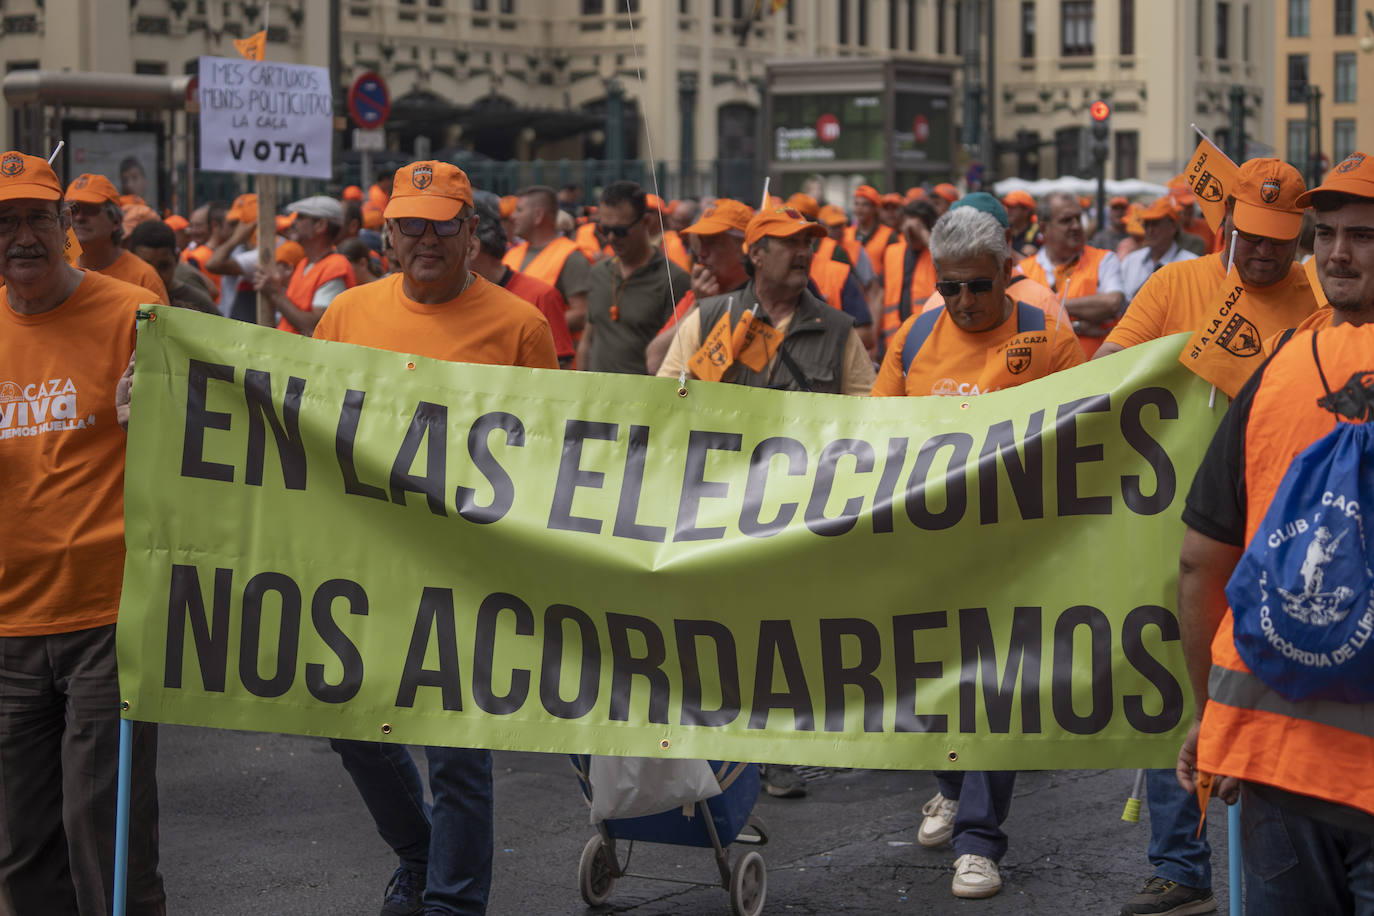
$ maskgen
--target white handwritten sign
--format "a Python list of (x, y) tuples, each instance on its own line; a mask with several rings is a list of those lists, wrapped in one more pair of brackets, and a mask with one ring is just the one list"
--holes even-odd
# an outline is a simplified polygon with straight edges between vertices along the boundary
[(328, 68), (215, 57), (199, 58), (200, 143), (202, 170), (255, 173), (294, 177), (332, 178), (333, 105)]

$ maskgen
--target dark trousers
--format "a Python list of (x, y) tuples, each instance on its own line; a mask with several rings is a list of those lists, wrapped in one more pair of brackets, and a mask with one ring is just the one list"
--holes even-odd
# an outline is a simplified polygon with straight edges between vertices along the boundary
[(1371, 916), (1374, 912), (1374, 838), (1370, 834), (1341, 828), (1294, 811), (1258, 795), (1243, 782), (1241, 800), (1242, 855), (1245, 875), (1245, 912), (1254, 916)]
[(966, 772), (938, 772), (936, 776), (941, 794), (946, 798), (959, 802), (953, 826), (952, 845), (957, 855), (972, 854), (986, 857), (996, 862), (1002, 858), (1007, 848), (1007, 835), (999, 828), (1008, 815), (1015, 782), (1016, 771), (970, 771)]
[[(112, 909), (120, 706), (113, 625), (45, 636), (0, 637), (0, 916), (106, 916)], [(156, 773), (156, 726), (134, 724), (127, 903), (129, 916), (163, 916), (165, 897), (158, 869), (158, 819)]]

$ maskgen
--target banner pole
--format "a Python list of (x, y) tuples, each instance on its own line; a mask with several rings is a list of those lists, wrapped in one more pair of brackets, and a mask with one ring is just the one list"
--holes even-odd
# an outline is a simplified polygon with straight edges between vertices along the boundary
[[(257, 235), (258, 239), (258, 268), (269, 273), (275, 269), (275, 250), (277, 195), (277, 175), (257, 175), (258, 203)], [(275, 326), (276, 322), (273, 308), (266, 294), (260, 290), (257, 294), (257, 324), (264, 326)]]
[(129, 817), (131, 780), (132, 724), (130, 720), (121, 718), (119, 737), (115, 852), (114, 873), (113, 916), (125, 916), (126, 911)]
[(1243, 841), (1240, 821), (1241, 803), (1239, 799), (1235, 804), (1228, 806), (1228, 856), (1229, 910), (1230, 916), (1242, 916), (1243, 908), (1243, 892), (1242, 849)]

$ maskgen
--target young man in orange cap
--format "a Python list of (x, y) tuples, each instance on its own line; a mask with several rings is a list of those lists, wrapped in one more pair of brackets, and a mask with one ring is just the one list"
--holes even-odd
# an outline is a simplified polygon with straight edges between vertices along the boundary
[(548, 186), (531, 186), (518, 191), (508, 233), (511, 238), (518, 237), (524, 240), (510, 249), (503, 261), (514, 270), (529, 274), (558, 288), (568, 305), (567, 324), (575, 339), (579, 338), (587, 319), (590, 262), (575, 242), (559, 234), (556, 227), (556, 215), (559, 211), (556, 193)]
[(900, 235), (902, 219), (902, 208), (906, 200), (901, 194), (889, 193), (882, 196), (879, 211), (879, 219), (882, 224), (889, 227)]
[(934, 207), (926, 200), (917, 200), (905, 204), (901, 212), (901, 237), (898, 243), (890, 246), (885, 253), (883, 310), (879, 324), (879, 347), (884, 350), (902, 323), (915, 311), (920, 312), (925, 301), (935, 290), (936, 274), (928, 246), (931, 231), (938, 217)]
[[(125, 559), (123, 496), (126, 442), (113, 395), (134, 351), (136, 315), (148, 291), (97, 271), (69, 266), (63, 255), (69, 223), (58, 178), (43, 159), (11, 151), (0, 154), (0, 362), (0, 468), (4, 469), (6, 523), (0, 526), (0, 798), (0, 912), (8, 914), (105, 914), (112, 911), (120, 709), (115, 633)], [(163, 916), (166, 898), (157, 869), (156, 726), (134, 722), (126, 910), (132, 916)], [(118, 223), (101, 214), (106, 231)]]
[(821, 227), (790, 208), (780, 207), (762, 211), (749, 220), (744, 239), (750, 281), (740, 290), (700, 300), (696, 311), (687, 315), (680, 323), (681, 346), (673, 344), (657, 375), (676, 378), (689, 359), (701, 347), (704, 336), (728, 313), (731, 329), (738, 325), (745, 310), (782, 333), (781, 342), (759, 371), (740, 363), (731, 367), (720, 381), (767, 388), (866, 395), (875, 376), (867, 352), (848, 315), (831, 307), (808, 290), (813, 241), (825, 233)]
[[(205, 269), (222, 278), (222, 285), (227, 299), (221, 298), (221, 312), (237, 320), (253, 323), (257, 321), (256, 293), (252, 280), (258, 265), (258, 251), (255, 243), (258, 203), (256, 193), (238, 195), (223, 216), (223, 230), (204, 264)], [(284, 231), (282, 223), (283, 217), (278, 217), (278, 232)], [(284, 217), (294, 223), (294, 218), (288, 214)]]
[(165, 286), (153, 268), (120, 246), (120, 242), (124, 236), (122, 210), (118, 202), (119, 195), (113, 184), (103, 174), (80, 174), (67, 188), (67, 200), (70, 205), (72, 225), (82, 249), (79, 266), (97, 271), (143, 288), (149, 292), (151, 302), (170, 304)]
[(938, 184), (932, 189), (931, 202), (938, 214), (943, 215), (953, 203), (959, 200), (960, 195), (956, 187), (947, 181)]
[(609, 240), (614, 255), (597, 263), (590, 271), (586, 328), (578, 348), (577, 367), (590, 371), (647, 374), (646, 347), (670, 318), (678, 301), (687, 295), (692, 284), (688, 273), (668, 260), (651, 239), (658, 226), (658, 213), (647, 208), (647, 195), (636, 182), (618, 181), (606, 186), (600, 198), (597, 217), (601, 235)]
[(1139, 214), (1144, 234), (1144, 246), (1129, 254), (1122, 260), (1123, 294), (1128, 305), (1139, 290), (1154, 272), (1169, 264), (1195, 259), (1196, 255), (1178, 245), (1180, 211), (1170, 196), (1166, 195), (1156, 200)]
[(1001, 201), (1006, 211), (1011, 229), (1013, 254), (1018, 258), (1034, 256), (1041, 246), (1040, 230), (1036, 218), (1037, 205), (1033, 197), (1027, 191), (1015, 190), (1008, 193)]
[[(1212, 793), (1231, 805), (1239, 798), (1246, 912), (1285, 915), (1368, 912), (1374, 847), (1374, 703), (1318, 696), (1294, 701), (1252, 666), (1257, 658), (1273, 663), (1280, 649), (1268, 647), (1241, 656), (1241, 632), (1260, 630), (1266, 611), (1253, 574), (1238, 570), (1244, 550), (1268, 532), (1265, 516), (1297, 469), (1292, 462), (1337, 428), (1362, 419), (1374, 397), (1369, 372), (1374, 333), (1374, 161), (1358, 151), (1336, 166), (1321, 185), (1296, 197), (1295, 205), (1316, 210), (1315, 258), (1320, 281), (1333, 307), (1288, 339), (1240, 390), (1212, 441), (1185, 501), (1179, 584), (1179, 612), (1183, 648), (1193, 689), (1195, 718), (1179, 753), (1175, 774), (1182, 793), (1192, 797), (1199, 772), (1213, 774)], [(1324, 531), (1357, 544), (1342, 555), (1363, 573), (1369, 540), (1352, 495), (1324, 479), (1317, 482), (1334, 511), (1315, 506), (1310, 523), (1269, 538), (1293, 537), (1319, 569), (1333, 558), (1318, 546)], [(1368, 611), (1364, 575), (1333, 581), (1341, 574), (1328, 566), (1318, 599), (1330, 602), (1335, 623)], [(1338, 662), (1352, 682), (1369, 669), (1363, 640), (1350, 639), (1342, 648), (1356, 651)], [(1307, 595), (1279, 592), (1301, 611)], [(1295, 658), (1284, 673), (1299, 678), (1303, 661)]]
[[(1242, 164), (1228, 200), (1223, 225), (1228, 245), (1235, 229), (1235, 269), (1246, 300), (1246, 317), (1254, 323), (1261, 341), (1299, 323), (1317, 308), (1305, 271), (1293, 259), (1303, 213), (1298, 201), (1306, 186), (1295, 168), (1277, 159), (1254, 159)], [(1211, 849), (1205, 837), (1196, 836), (1200, 813), (1196, 797), (1181, 788), (1172, 770), (1147, 770), (1146, 786), (1150, 817), (1148, 858), (1154, 872), (1142, 888), (1120, 911), (1125, 916), (1166, 913), (1204, 913), (1214, 908), (1211, 886)], [(1181, 332), (1192, 332), (1203, 326), (1229, 293), (1233, 281), (1226, 276), (1227, 250), (1169, 266), (1151, 274), (1095, 358), (1104, 357), (1125, 347)], [(1263, 360), (1257, 352), (1254, 362), (1257, 367)]]
[(896, 241), (896, 234), (891, 227), (882, 224), (878, 217), (883, 198), (876, 189), (868, 185), (861, 185), (854, 191), (854, 224), (844, 230), (843, 238), (847, 242), (856, 242), (865, 249), (876, 271), (881, 268), (885, 248)]
[[(385, 216), (401, 272), (339, 294), (315, 328), (315, 337), (454, 361), (554, 369), (559, 366), (547, 321), (534, 306), (477, 275), (468, 268), (474, 222), (473, 195), (466, 174), (449, 162), (419, 161), (397, 170)], [(425, 748), (433, 807), (426, 806), (422, 781), (408, 749), (403, 745), (334, 739), (329, 743), (340, 756), (384, 839), (401, 860), (387, 887), (382, 913), (391, 916), (422, 913), (448, 916), (479, 914), (485, 911), (491, 883), (493, 828), (491, 756), (488, 750), (441, 747)]]

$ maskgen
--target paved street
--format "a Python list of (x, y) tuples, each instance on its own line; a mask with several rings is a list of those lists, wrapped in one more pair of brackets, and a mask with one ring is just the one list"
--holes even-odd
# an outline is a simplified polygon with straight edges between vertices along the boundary
[[(950, 894), (951, 850), (925, 850), (914, 843), (921, 805), (936, 789), (929, 773), (854, 771), (818, 776), (802, 801), (761, 797), (757, 809), (770, 827), (771, 840), (761, 851), (769, 868), (766, 913), (957, 914), (1113, 914), (1147, 876), (1145, 822), (1132, 826), (1119, 819), (1133, 774), (1121, 771), (1060, 771), (1023, 773), (1006, 827), (1011, 847), (1002, 864), (1004, 891), (988, 901), (956, 901)], [(353, 916), (374, 916), (393, 863), (332, 751), (322, 739), (164, 726), (160, 754), (163, 868), (172, 916)], [(491, 914), (728, 914), (725, 890), (627, 878), (617, 885), (608, 908), (594, 911), (583, 904), (577, 889), (577, 858), (593, 830), (566, 757), (500, 752), (496, 756), (496, 853)], [(634, 850), (633, 870), (682, 878), (715, 879), (710, 851), (639, 844)], [(1225, 811), (1215, 803), (1209, 815), (1218, 903), (1226, 911)]]

